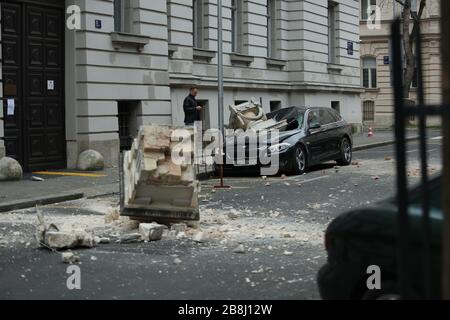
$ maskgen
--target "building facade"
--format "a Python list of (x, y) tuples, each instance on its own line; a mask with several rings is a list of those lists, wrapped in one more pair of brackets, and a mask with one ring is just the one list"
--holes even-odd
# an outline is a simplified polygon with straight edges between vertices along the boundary
[[(361, 80), (365, 91), (361, 96), (363, 119), (364, 124), (377, 127), (391, 127), (394, 123), (392, 74), (390, 36), (390, 26), (394, 18), (401, 15), (402, 5), (393, 0), (360, 0), (361, 68)], [(421, 22), (423, 69), (423, 82), (425, 94), (426, 104), (441, 104), (441, 86), (440, 29), (440, 5), (439, 0), (428, 0), (422, 16)], [(412, 82), (409, 98), (415, 102), (417, 90), (417, 77)], [(375, 19), (368, 14), (374, 11), (377, 6), (379, 10), (379, 28), (374, 25)], [(420, 6), (420, 0), (412, 0), (412, 10), (417, 11)], [(431, 118), (428, 124), (439, 125), (438, 119)], [(411, 124), (415, 123), (418, 119), (410, 119)]]
[[(1, 1), (2, 81), (3, 112), (0, 123), (0, 154), (16, 157), (27, 170), (75, 167), (78, 154), (88, 148), (101, 152), (109, 166), (117, 164), (120, 147), (126, 148), (128, 137), (134, 135), (140, 125), (152, 123), (183, 125), (182, 104), (190, 86), (197, 85), (200, 90), (197, 98), (204, 109), (202, 116), (205, 127), (217, 127), (217, 0), (9, 0)], [(359, 2), (354, 0), (329, 1), (325, 0), (223, 0), (223, 34), (225, 93), (225, 122), (228, 117), (228, 105), (256, 98), (261, 100), (266, 111), (294, 105), (308, 105), (334, 107), (349, 123), (362, 124), (359, 38)], [(77, 7), (80, 11), (78, 22)]]

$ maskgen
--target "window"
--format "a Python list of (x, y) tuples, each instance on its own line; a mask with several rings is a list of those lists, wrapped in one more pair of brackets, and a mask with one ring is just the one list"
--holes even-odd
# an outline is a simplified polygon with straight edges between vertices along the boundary
[(338, 122), (342, 120), (342, 116), (341, 118), (340, 112), (339, 114), (336, 110), (333, 109), (329, 109), (331, 110), (328, 110), (332, 117), (333, 117), (334, 121), (334, 122)]
[(418, 1), (416, 0), (411, 0), (411, 11), (417, 14), (418, 8)]
[(133, 9), (131, 1), (121, 0), (114, 0), (114, 28), (115, 32), (133, 33), (133, 18), (132, 20)]
[(363, 121), (374, 121), (375, 115), (375, 105), (374, 101), (364, 101), (363, 104)]
[(320, 120), (320, 124), (322, 125), (326, 125), (335, 122), (334, 118), (328, 110), (324, 109), (320, 109), (319, 114)]
[(376, 88), (377, 86), (376, 64), (376, 59), (374, 58), (363, 58), (363, 87), (366, 88)]
[(336, 48), (338, 43), (337, 37), (336, 26), (336, 14), (338, 6), (335, 2), (328, 1), (328, 35), (329, 63), (333, 63), (332, 64), (336, 63), (337, 59), (337, 52)]
[(308, 115), (308, 119), (307, 124), (308, 122), (308, 127), (312, 127), (310, 126), (313, 125), (319, 124), (320, 126), (320, 122), (319, 111), (317, 110), (311, 110)]
[(276, 13), (276, 5), (275, 0), (267, 0), (267, 53), (268, 57), (275, 58), (277, 57), (276, 32), (276, 20), (277, 22)]
[(281, 101), (270, 101), (270, 112), (272, 112), (277, 111), (281, 109)]
[(331, 108), (337, 112), (339, 115), (340, 113), (340, 102), (338, 101), (332, 101), (331, 104)]
[(167, 22), (168, 38), (168, 42), (169, 44), (172, 43), (172, 39), (171, 30), (172, 30), (171, 21), (172, 16), (171, 11), (171, 1), (169, 0), (166, 1), (167, 18)]
[(414, 70), (414, 73), (411, 85), (412, 88), (417, 88), (418, 86), (418, 79), (419, 81), (418, 75), (418, 71), (417, 66)]
[(232, 9), (231, 7), (232, 12), (231, 17), (232, 39), (231, 37), (232, 45), (232, 52), (238, 53), (242, 53), (242, 0), (231, 0)]
[(368, 20), (369, 17), (375, 14), (375, 10), (374, 6), (376, 6), (376, 0), (361, 0), (361, 20)]
[(203, 48), (203, 0), (194, 0), (193, 3), (193, 38), (194, 44), (193, 42), (194, 47), (199, 48)]

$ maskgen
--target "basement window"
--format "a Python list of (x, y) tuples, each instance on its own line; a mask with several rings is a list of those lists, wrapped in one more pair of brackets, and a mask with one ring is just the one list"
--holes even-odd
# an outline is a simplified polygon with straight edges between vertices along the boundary
[(270, 101), (270, 112), (272, 112), (277, 111), (281, 109), (281, 101)]
[(137, 107), (139, 103), (138, 101), (118, 101), (118, 125), (119, 129), (120, 149), (122, 151), (126, 150), (130, 150), (134, 139), (134, 137), (137, 133)]
[(339, 115), (340, 113), (340, 102), (338, 101), (332, 101), (331, 104), (331, 108), (337, 112)]

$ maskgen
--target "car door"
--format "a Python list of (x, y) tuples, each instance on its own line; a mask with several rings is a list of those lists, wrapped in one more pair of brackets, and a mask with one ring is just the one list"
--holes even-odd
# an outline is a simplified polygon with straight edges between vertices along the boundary
[(341, 151), (340, 149), (341, 147), (341, 143), (345, 130), (345, 123), (339, 113), (332, 109), (328, 109), (327, 111), (329, 112), (333, 119), (333, 131), (330, 135), (331, 150), (334, 155), (339, 155)]
[(331, 110), (326, 108), (319, 109), (319, 112), (321, 125), (323, 128), (327, 136), (324, 155), (325, 158), (331, 158), (336, 155), (336, 150), (338, 149), (339, 141), (339, 125), (336, 120), (336, 119), (331, 112)]
[(306, 135), (305, 139), (309, 152), (309, 159), (313, 162), (319, 162), (326, 157), (327, 134), (325, 128), (322, 127), (320, 123), (320, 116), (319, 109), (311, 109), (307, 112), (306, 119)]

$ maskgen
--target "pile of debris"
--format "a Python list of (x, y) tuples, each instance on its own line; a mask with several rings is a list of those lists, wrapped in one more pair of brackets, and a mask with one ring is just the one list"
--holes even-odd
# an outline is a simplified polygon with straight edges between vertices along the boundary
[[(181, 216), (180, 212), (186, 214), (183, 218), (187, 220), (198, 220), (198, 198), (199, 184), (196, 179), (193, 161), (194, 157), (194, 130), (182, 127), (159, 125), (141, 126), (137, 137), (132, 144), (131, 150), (124, 153), (123, 170), (123, 203), (125, 215), (135, 216), (139, 209), (146, 212), (147, 218), (149, 213), (151, 218), (165, 218), (159, 216), (163, 211), (168, 219), (175, 219)], [(182, 131), (190, 136), (180, 137), (176, 135)], [(178, 158), (176, 162), (172, 158), (172, 154), (177, 154)], [(156, 216), (151, 215), (152, 211)]]
[(36, 237), (39, 244), (48, 248), (58, 250), (63, 249), (84, 247), (85, 248), (92, 248), (94, 245), (94, 238), (92, 234), (85, 231), (86, 230), (78, 229), (62, 230), (53, 223), (49, 224), (46, 223), (44, 217), (39, 208), (36, 208), (38, 221), (37, 233)]

